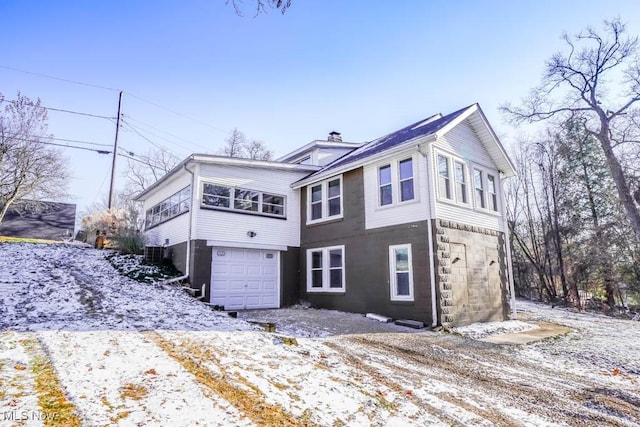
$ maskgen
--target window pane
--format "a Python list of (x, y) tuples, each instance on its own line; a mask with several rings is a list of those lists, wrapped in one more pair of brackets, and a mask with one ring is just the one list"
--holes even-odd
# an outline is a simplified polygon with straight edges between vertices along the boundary
[(262, 208), (262, 212), (265, 213), (275, 215), (283, 216), (284, 214), (284, 207), (279, 205), (263, 204)]
[(263, 194), (263, 203), (265, 203), (277, 205), (284, 205), (284, 197), (275, 195), (268, 194), (264, 193), (266, 194)]
[(342, 267), (342, 249), (334, 249), (329, 251), (330, 259), (330, 267)]
[(451, 199), (451, 192), (449, 179), (441, 176), (439, 178), (439, 194), (442, 196), (448, 198), (446, 199)]
[(342, 288), (342, 270), (341, 268), (339, 269), (334, 269), (330, 270), (330, 282), (329, 286), (332, 288)]
[(474, 169), (474, 179), (475, 187), (478, 189), (483, 189), (482, 176), (482, 172), (476, 169)]
[(487, 175), (488, 189), (489, 192), (492, 193), (496, 193), (495, 186), (495, 178), (491, 175)]
[(338, 179), (331, 181), (328, 184), (328, 197), (331, 198), (335, 197), (340, 196), (340, 181), (341, 180)]
[(237, 209), (253, 211), (258, 211), (259, 193), (253, 191), (247, 190), (235, 189), (235, 195), (234, 208)]
[(315, 288), (322, 288), (322, 278), (323, 274), (322, 270), (314, 270), (311, 275), (312, 279), (311, 287)]
[(467, 197), (466, 184), (462, 183), (458, 183), (457, 186), (457, 199), (458, 201), (463, 203), (467, 203)]
[(211, 184), (207, 184), (205, 183), (203, 188), (203, 192), (204, 194), (215, 195), (219, 196), (230, 197), (230, 189), (229, 187), (219, 186)]
[(401, 201), (411, 200), (414, 199), (414, 194), (413, 179), (409, 179), (404, 181), (403, 180), (400, 184), (401, 196)]
[(381, 186), (386, 184), (390, 184), (391, 182), (391, 169), (390, 165), (388, 165), (379, 168), (379, 183)]
[(446, 157), (439, 155), (438, 160), (439, 174), (443, 177), (449, 178), (449, 167), (448, 160)]
[(341, 212), (340, 202), (340, 198), (329, 199), (329, 216), (339, 215)]
[(380, 187), (380, 204), (381, 206), (388, 205), (392, 203), (392, 189), (391, 184)]
[(321, 201), (322, 197), (322, 185), (318, 185), (311, 188), (311, 200), (312, 202)]
[(400, 248), (395, 250), (395, 260), (396, 264), (395, 269), (398, 272), (405, 272), (409, 271), (408, 258), (408, 248)]
[(311, 219), (313, 220), (321, 218), (322, 214), (322, 204), (319, 202), (311, 205)]
[(400, 175), (400, 179), (402, 180), (410, 178), (414, 177), (413, 176), (412, 159), (406, 159), (408, 160), (404, 160), (399, 163)]
[(312, 263), (311, 267), (315, 269), (316, 268), (322, 268), (322, 252), (320, 251), (314, 251), (316, 252), (312, 252)]
[(396, 274), (396, 291), (398, 296), (410, 296), (409, 272), (400, 272)]
[(465, 180), (464, 165), (458, 162), (455, 162), (455, 180), (458, 182), (463, 182), (464, 184)]
[(208, 195), (204, 194), (206, 195), (203, 195), (203, 204), (210, 206), (223, 207), (228, 208), (229, 206), (229, 198), (227, 198), (216, 196)]

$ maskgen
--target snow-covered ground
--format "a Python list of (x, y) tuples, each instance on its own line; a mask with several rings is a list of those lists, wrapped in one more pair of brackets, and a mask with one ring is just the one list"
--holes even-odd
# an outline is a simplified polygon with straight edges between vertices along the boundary
[[(121, 275), (104, 259), (107, 253), (83, 246), (20, 244), (0, 244), (0, 425), (44, 425), (42, 419), (62, 414), (63, 400), (83, 425), (150, 425), (154, 426), (277, 425), (640, 425), (640, 323), (581, 313), (519, 301), (517, 320), (456, 328), (452, 334), (413, 330), (377, 322), (356, 314), (302, 308), (241, 314), (243, 318), (276, 323), (276, 334), (268, 333), (251, 323), (216, 312), (172, 286), (137, 283)], [(500, 334), (534, 330), (545, 321), (569, 327), (571, 332), (527, 345), (497, 345), (477, 340)], [(54, 406), (46, 406), (46, 388), (61, 390), (61, 397)], [(55, 378), (43, 382), (42, 363), (52, 365)]]

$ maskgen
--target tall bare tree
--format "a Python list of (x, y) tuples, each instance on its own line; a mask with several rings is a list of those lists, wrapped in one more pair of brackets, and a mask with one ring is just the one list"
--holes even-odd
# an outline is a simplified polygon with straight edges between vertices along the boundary
[(605, 21), (603, 34), (591, 28), (587, 28), (575, 36), (565, 34), (563, 38), (567, 46), (566, 52), (554, 54), (547, 62), (545, 73), (540, 86), (532, 90), (528, 98), (524, 99), (522, 105), (517, 107), (506, 104), (501, 108), (516, 122), (528, 121), (533, 122), (545, 120), (554, 117), (581, 123), (587, 133), (597, 138), (604, 153), (607, 164), (616, 187), (618, 198), (634, 231), (636, 239), (640, 241), (640, 213), (632, 195), (629, 177), (625, 175), (621, 160), (622, 153), (629, 150), (636, 151), (640, 136), (640, 112), (638, 105), (640, 98), (640, 61), (638, 57), (638, 37), (625, 37), (625, 25), (617, 19), (612, 21)]
[[(292, 0), (255, 0), (255, 16), (266, 12), (268, 8), (280, 10), (282, 14), (285, 14), (288, 9), (292, 4)], [(243, 15), (242, 7), (243, 1), (241, 0), (226, 0), (227, 5), (232, 5), (236, 14), (239, 16)]]
[(225, 145), (221, 152), (224, 156), (257, 160), (271, 160), (273, 157), (273, 153), (266, 145), (263, 141), (255, 140), (248, 141), (244, 133), (235, 128), (234, 128), (225, 140)]
[(179, 159), (174, 155), (165, 150), (157, 149), (151, 149), (145, 154), (136, 156), (135, 159), (130, 159), (124, 172), (126, 180), (124, 193), (122, 195), (125, 199), (143, 191), (171, 170), (179, 163)]
[(35, 201), (65, 197), (69, 176), (68, 163), (59, 150), (47, 145), (51, 138), (47, 131), (47, 111), (41, 104), (39, 99), (35, 102), (18, 92), (15, 100), (6, 102), (0, 93), (0, 102), (8, 104), (0, 113), (0, 223), (4, 217), (9, 207), (23, 204), (30, 200)]

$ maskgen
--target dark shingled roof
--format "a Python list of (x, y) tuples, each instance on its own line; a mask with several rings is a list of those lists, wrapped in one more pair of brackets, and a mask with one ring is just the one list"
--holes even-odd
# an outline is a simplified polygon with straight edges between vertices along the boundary
[(473, 105), (470, 105), (445, 116), (435, 115), (419, 121), (405, 127), (397, 131), (367, 143), (337, 159), (322, 169), (308, 176), (306, 179), (325, 172), (357, 161), (390, 149), (403, 143), (419, 137), (431, 135), (437, 132), (458, 117)]

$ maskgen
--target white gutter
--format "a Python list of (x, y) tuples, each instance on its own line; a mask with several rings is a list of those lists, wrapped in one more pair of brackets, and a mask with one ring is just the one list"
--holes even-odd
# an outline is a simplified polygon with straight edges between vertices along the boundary
[[(437, 306), (437, 300), (435, 270), (435, 261), (433, 241), (433, 228), (432, 219), (435, 218), (435, 212), (433, 212), (433, 201), (430, 196), (436, 192), (433, 192), (431, 176), (431, 167), (428, 152), (424, 153), (422, 150), (422, 146), (418, 146), (418, 151), (424, 158), (427, 163), (427, 176), (426, 178), (428, 191), (427, 192), (427, 200), (429, 204), (429, 218), (427, 219), (428, 225), (428, 235), (429, 261), (430, 279), (432, 310), (432, 327), (436, 327), (438, 323)], [(431, 145), (427, 145), (428, 148)]]
[(192, 239), (193, 229), (193, 223), (195, 214), (194, 201), (194, 195), (196, 194), (195, 181), (195, 175), (193, 171), (187, 168), (189, 161), (194, 158), (191, 155), (191, 159), (187, 160), (183, 165), (183, 169), (191, 175), (191, 204), (189, 214), (189, 226), (187, 244), (186, 258), (185, 263), (185, 273), (187, 277), (190, 275), (190, 256), (191, 252), (190, 248)]

